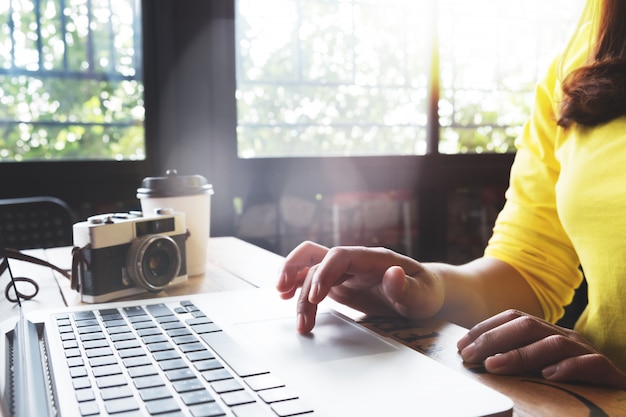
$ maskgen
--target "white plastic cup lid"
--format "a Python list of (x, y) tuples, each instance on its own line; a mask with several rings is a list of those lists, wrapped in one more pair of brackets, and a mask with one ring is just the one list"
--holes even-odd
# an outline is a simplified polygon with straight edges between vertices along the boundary
[(207, 182), (206, 178), (200, 175), (178, 175), (177, 170), (167, 170), (166, 175), (161, 177), (147, 177), (142, 180), (141, 187), (137, 189), (137, 196), (139, 199), (146, 198), (156, 198), (173, 197), (206, 194), (214, 194), (212, 185)]

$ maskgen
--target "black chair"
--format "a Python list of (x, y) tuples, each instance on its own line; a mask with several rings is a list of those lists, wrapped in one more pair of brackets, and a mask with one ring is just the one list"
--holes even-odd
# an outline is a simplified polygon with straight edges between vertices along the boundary
[(55, 197), (41, 196), (43, 197), (35, 197), (0, 199), (0, 229), (7, 247), (18, 250), (40, 248), (47, 248), (65, 246), (71, 246), (73, 242), (73, 236), (72, 227), (75, 221), (75, 214), (65, 202)]

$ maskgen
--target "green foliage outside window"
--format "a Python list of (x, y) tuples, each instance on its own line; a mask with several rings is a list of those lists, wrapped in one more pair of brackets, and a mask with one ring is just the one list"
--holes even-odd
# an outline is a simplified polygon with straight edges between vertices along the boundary
[[(530, 112), (534, 86), (553, 57), (564, 48), (585, 0), (526, 0), (522, 2), (477, 0), (237, 0), (237, 60), (238, 152), (242, 158), (314, 156), (419, 155), (429, 152), (452, 153), (513, 152), (514, 142)], [(439, 149), (427, 148), (428, 97), (438, 97)], [(438, 52), (438, 71), (431, 68), (434, 47)], [(434, 84), (439, 86), (437, 91), (429, 90)]]
[(1, 2), (0, 43), (0, 161), (114, 159), (144, 159), (144, 126), (143, 87), (140, 76), (140, 44), (139, 9), (134, 0), (40, 0), (36, 1), (10, 0)]

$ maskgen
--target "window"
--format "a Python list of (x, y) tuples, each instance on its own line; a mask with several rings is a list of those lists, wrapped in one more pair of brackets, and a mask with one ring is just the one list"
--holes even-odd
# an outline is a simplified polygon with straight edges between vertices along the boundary
[(535, 0), (496, 2), (489, 0), (442, 0), (438, 4), (440, 67), (439, 77), (441, 86), (439, 108), (440, 138), (438, 151), (444, 153), (513, 152), (513, 142), (530, 113), (536, 81), (543, 75), (551, 61), (559, 51), (563, 49), (577, 22), (584, 4), (583, 0), (563, 0), (547, 1)]
[(5, 0), (0, 3), (0, 128), (0, 161), (97, 160), (141, 160), (145, 159), (143, 87), (142, 83), (140, 6), (137, 0)]
[(429, 153), (512, 152), (514, 139), (529, 113), (534, 85), (551, 58), (565, 45), (583, 5), (583, 0), (495, 2), (488, 0), (238, 0), (236, 5), (238, 154), (241, 158), (395, 155), (423, 155)]

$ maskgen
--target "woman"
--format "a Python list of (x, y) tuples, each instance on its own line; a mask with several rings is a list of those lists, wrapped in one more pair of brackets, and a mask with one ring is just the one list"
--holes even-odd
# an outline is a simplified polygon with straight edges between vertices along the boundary
[[(626, 316), (626, 119), (626, 28), (622, 21), (626, 13), (626, 3), (621, 0), (589, 0), (578, 28), (566, 51), (554, 61), (543, 81), (538, 84), (534, 110), (519, 139), (505, 206), (497, 219), (493, 234), (483, 257), (462, 266), (419, 262), (386, 249), (355, 247), (326, 248), (311, 242), (302, 243), (287, 258), (276, 287), (283, 298), (292, 298), (301, 287), (298, 302), (298, 330), (303, 333), (311, 331), (315, 321), (316, 305), (327, 296), (369, 314), (397, 314), (416, 319), (436, 316), (472, 328), (457, 344), (464, 361), (484, 364), (488, 371), (497, 374), (518, 374), (539, 370), (547, 380), (578, 382), (606, 385), (626, 390), (626, 327), (622, 322)], [(589, 289), (589, 304), (572, 331), (555, 325), (582, 279), (579, 266), (584, 270)]]

